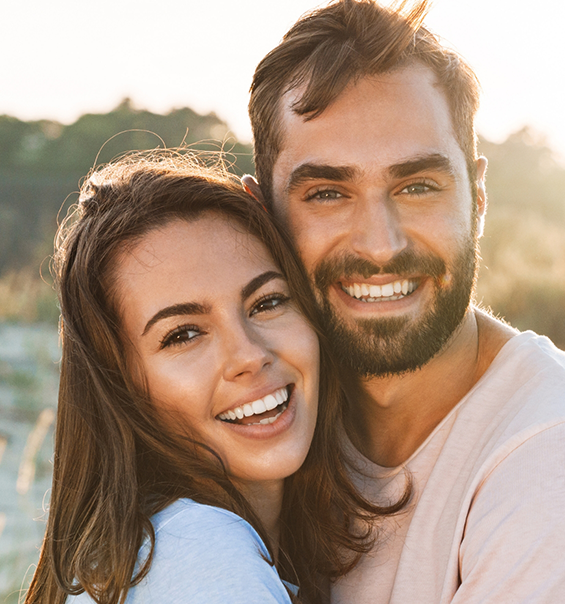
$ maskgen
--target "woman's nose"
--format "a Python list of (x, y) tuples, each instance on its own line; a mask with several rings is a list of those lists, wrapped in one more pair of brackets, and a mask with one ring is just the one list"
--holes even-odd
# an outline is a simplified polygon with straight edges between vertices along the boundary
[(256, 375), (266, 367), (274, 362), (274, 354), (270, 351), (266, 339), (253, 327), (242, 322), (235, 325), (231, 325), (223, 340), (224, 352), (224, 380), (233, 381)]

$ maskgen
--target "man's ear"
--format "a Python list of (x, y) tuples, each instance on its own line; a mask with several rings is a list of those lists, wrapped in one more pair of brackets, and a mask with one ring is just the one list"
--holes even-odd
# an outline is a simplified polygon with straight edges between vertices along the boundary
[(485, 219), (487, 207), (487, 198), (485, 182), (487, 166), (488, 163), (486, 157), (480, 156), (477, 160), (477, 212), (478, 220), (477, 231), (478, 237), (482, 237), (484, 230)]
[(257, 181), (252, 175), (246, 174), (241, 177), (241, 182), (244, 189), (247, 193), (253, 197), (260, 203), (264, 206), (265, 204), (264, 197)]

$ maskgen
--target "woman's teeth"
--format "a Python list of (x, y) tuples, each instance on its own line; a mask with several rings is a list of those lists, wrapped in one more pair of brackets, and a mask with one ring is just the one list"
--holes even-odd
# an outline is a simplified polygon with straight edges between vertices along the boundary
[[(255, 415), (260, 415), (273, 410), (282, 404), (280, 412), (273, 416), (264, 418), (257, 422), (259, 424), (269, 424), (275, 421), (287, 407), (286, 403), (288, 399), (289, 395), (287, 387), (284, 387), (260, 399), (247, 403), (242, 406), (221, 413), (216, 417), (223, 421), (235, 421)], [(254, 425), (251, 423), (247, 422), (247, 425)]]
[(354, 283), (348, 286), (342, 285), (342, 289), (350, 296), (365, 302), (388, 301), (394, 301), (412, 293), (418, 286), (418, 281), (405, 279), (391, 282), (381, 286), (377, 285), (371, 285), (364, 283)]

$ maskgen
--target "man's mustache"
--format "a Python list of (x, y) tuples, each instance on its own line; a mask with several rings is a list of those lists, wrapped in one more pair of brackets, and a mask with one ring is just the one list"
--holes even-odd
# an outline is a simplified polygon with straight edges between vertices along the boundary
[(410, 250), (403, 250), (387, 263), (381, 266), (365, 259), (349, 254), (344, 254), (337, 257), (324, 259), (314, 271), (314, 281), (317, 288), (322, 291), (327, 290), (330, 285), (343, 278), (348, 279), (354, 276), (360, 276), (366, 278), (381, 274), (392, 274), (400, 276), (423, 275), (438, 279), (444, 275), (447, 270), (445, 262), (440, 258), (432, 254), (417, 254)]

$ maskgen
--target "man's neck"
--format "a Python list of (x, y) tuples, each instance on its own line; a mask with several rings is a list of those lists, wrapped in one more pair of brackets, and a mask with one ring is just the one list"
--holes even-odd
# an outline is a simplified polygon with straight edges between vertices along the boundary
[(350, 410), (346, 425), (347, 431), (352, 441), (362, 454), (375, 463), (387, 467), (395, 467), (406, 461), (426, 439), (434, 429), (451, 410), (473, 387), (488, 368), (501, 348), (517, 332), (476, 309), (471, 308), (467, 313), (460, 327), (443, 350), (420, 370), (396, 376), (361, 380), (348, 380), (347, 396)]

